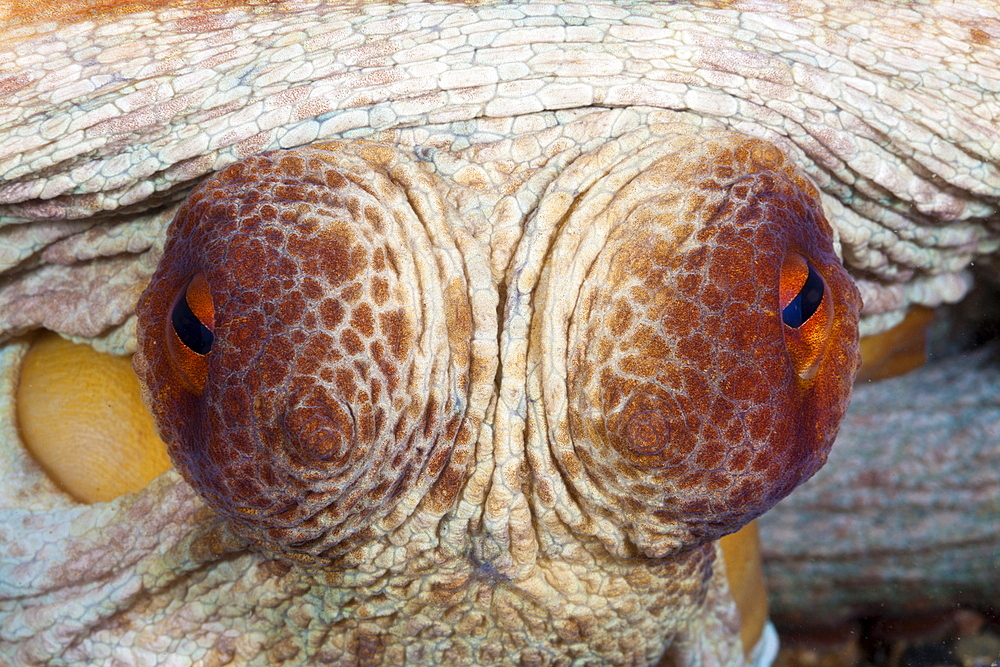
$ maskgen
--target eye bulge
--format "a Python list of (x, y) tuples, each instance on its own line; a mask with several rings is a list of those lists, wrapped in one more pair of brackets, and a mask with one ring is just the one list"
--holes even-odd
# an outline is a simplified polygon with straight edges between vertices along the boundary
[[(252, 157), (212, 176), (193, 191), (170, 225), (162, 259), (138, 306), (138, 349), (133, 361), (148, 404), (175, 466), (214, 510), (231, 519), (240, 535), (270, 552), (313, 565), (328, 562), (373, 532), (375, 522), (386, 530), (406, 515), (394, 509), (422, 497), (433, 508), (451, 501), (472, 439), (466, 421), (470, 332), (463, 272), (436, 257), (427, 234), (441, 227), (430, 211), (418, 217), (398, 180), (416, 181), (422, 192), (437, 192), (417, 166), (398, 166), (394, 150), (344, 143), (327, 150), (308, 148)], [(452, 276), (446, 286), (440, 273)]]
[[(818, 190), (778, 149), (764, 141), (725, 134), (716, 139), (706, 135), (645, 158), (641, 152), (618, 167), (624, 173), (611, 204), (577, 202), (552, 253), (554, 265), (567, 256), (588, 267), (574, 295), (570, 279), (550, 279), (538, 304), (540, 310), (571, 302), (572, 312), (551, 315), (551, 322), (567, 322), (568, 349), (536, 351), (539, 364), (554, 366), (564, 356), (569, 406), (566, 415), (548, 413), (555, 459), (587, 514), (606, 517), (605, 526), (620, 525), (623, 535), (601, 539), (624, 555), (639, 553), (655, 557), (731, 533), (766, 511), (823, 465), (845, 411), (859, 363), (857, 322), (861, 305), (859, 293), (834, 251), (831, 227), (823, 215)], [(608, 229), (589, 257), (584, 245), (572, 246), (586, 227)], [(542, 330), (539, 340), (559, 340), (558, 332)], [(562, 370), (544, 367), (540, 375), (558, 377)]]

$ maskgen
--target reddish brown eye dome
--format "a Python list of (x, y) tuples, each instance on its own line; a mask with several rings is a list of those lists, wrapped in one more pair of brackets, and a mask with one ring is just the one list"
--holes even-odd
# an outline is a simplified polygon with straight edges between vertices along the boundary
[[(563, 519), (622, 555), (662, 557), (735, 531), (770, 508), (822, 465), (844, 414), (859, 361), (857, 323), (861, 304), (859, 293), (833, 250), (831, 227), (823, 217), (817, 189), (772, 144), (727, 133), (672, 136), (602, 168), (604, 182), (585, 189), (600, 194), (575, 200), (547, 262), (553, 267), (575, 266), (576, 273), (548, 270), (534, 308), (547, 314), (538, 324), (528, 366), (538, 365), (538, 377), (567, 380), (542, 384), (554, 461), (582, 515), (564, 512)], [(551, 342), (568, 340), (565, 350)], [(585, 170), (585, 158), (573, 166)]]
[[(471, 327), (464, 266), (456, 265), (433, 179), (392, 149), (361, 143), (336, 144), (256, 156), (214, 175), (193, 191), (170, 226), (162, 260), (138, 306), (138, 349), (134, 362), (153, 415), (176, 468), (214, 510), (229, 518), (237, 533), (274, 555), (325, 567), (350, 550), (399, 524), (415, 506), (443, 513), (454, 498), (467, 463), (473, 427), (468, 424)], [(407, 193), (398, 183), (413, 183), (415, 194)]]

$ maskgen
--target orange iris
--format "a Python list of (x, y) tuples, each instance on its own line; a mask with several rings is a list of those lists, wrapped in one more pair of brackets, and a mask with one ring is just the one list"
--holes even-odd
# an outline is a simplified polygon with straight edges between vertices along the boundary
[(208, 283), (203, 273), (199, 272), (195, 274), (178, 294), (170, 310), (170, 316), (165, 325), (165, 337), (172, 365), (186, 388), (196, 394), (201, 394), (207, 379), (208, 357), (214, 338), (214, 305)]
[(832, 330), (834, 312), (832, 295), (827, 282), (811, 262), (798, 252), (788, 251), (782, 264), (779, 292), (779, 303), (784, 324), (785, 339), (795, 371), (802, 379), (810, 379), (815, 375)]

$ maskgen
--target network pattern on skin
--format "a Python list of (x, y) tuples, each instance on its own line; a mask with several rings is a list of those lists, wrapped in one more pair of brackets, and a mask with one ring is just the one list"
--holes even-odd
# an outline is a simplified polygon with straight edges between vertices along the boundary
[[(245, 405), (265, 432), (280, 406), (275, 386), (295, 386), (287, 421), (346, 427), (348, 409), (314, 388), (342, 384), (363, 407), (350, 426), (371, 436), (372, 451), (403, 456), (361, 476), (360, 514), (343, 517), (309, 492), (341, 490), (341, 481), (305, 479), (269, 497), (273, 471), (248, 454), (233, 471), (252, 473), (244, 485), (209, 467), (202, 474), (207, 502), (235, 521), (220, 525), (172, 472), (135, 497), (91, 509), (71, 505), (25, 464), (8, 429), (5, 535), (28, 532), (52, 544), (53, 558), (35, 562), (14, 550), (3, 561), (43, 612), (7, 633), (25, 659), (42, 660), (60, 632), (77, 633), (65, 659), (116, 652), (149, 656), (181, 627), (178, 655), (303, 660), (309, 655), (426, 660), (537, 659), (593, 651), (622, 660), (653, 660), (668, 644), (680, 660), (709, 656), (738, 662), (732, 614), (709, 540), (751, 518), (817, 468), (833, 433), (803, 433), (810, 420), (759, 407), (780, 397), (798, 414), (820, 397), (838, 418), (846, 398), (822, 384), (849, 382), (853, 355), (839, 350), (858, 304), (833, 253), (838, 250), (865, 296), (866, 331), (885, 326), (909, 303), (957, 298), (967, 287), (967, 262), (995, 249), (996, 144), (992, 35), (996, 17), (970, 28), (957, 17), (993, 10), (920, 5), (927, 21), (919, 46), (901, 39), (912, 16), (852, 14), (865, 8), (807, 7), (779, 18), (756, 7), (541, 5), (528, 7), (373, 6), (364, 11), (179, 10), (48, 30), (34, 50), (30, 27), (14, 33), (17, 66), (52, 70), (40, 79), (24, 73), (4, 81), (18, 99), (3, 130), (12, 149), (0, 191), (11, 226), (0, 320), (9, 335), (42, 325), (119, 352), (135, 349), (135, 302), (161, 257), (166, 225), (193, 180), (214, 171), (238, 175), (240, 158), (337, 136), (369, 142), (337, 142), (332, 196), (358, 202), (363, 232), (326, 239), (353, 258), (332, 269), (342, 280), (324, 332), (346, 355), (310, 376), (297, 345), (332, 346), (310, 332), (309, 313), (267, 298), (278, 287), (312, 295), (321, 287), (308, 270), (281, 287), (236, 262), (229, 278), (202, 267), (209, 290), (248, 294), (232, 277), (261, 282), (246, 322), (305, 325), (286, 339), (258, 326), (245, 329), (248, 343), (290, 363), (260, 375), (260, 397), (214, 389), (226, 373), (207, 375), (201, 396), (226, 396), (231, 405), (201, 402), (212, 429)], [(785, 479), (761, 473), (783, 467), (754, 449), (722, 451), (711, 438), (735, 438), (738, 428), (710, 420), (667, 429), (675, 441), (697, 431), (686, 458), (698, 473), (685, 478), (657, 439), (668, 416), (730, 414), (744, 409), (743, 428), (789, 446), (774, 455), (797, 461)], [(848, 316), (818, 315), (821, 363), (782, 332), (781, 312), (815, 271)], [(762, 233), (760, 258), (705, 229), (770, 206), (823, 231), (821, 201), (833, 226), (833, 246), (800, 229)], [(755, 342), (768, 357), (780, 340), (790, 363), (769, 378), (788, 390), (763, 396), (759, 374), (712, 374), (697, 358), (703, 342), (724, 359), (729, 345)], [(772, 292), (771, 307), (753, 313), (737, 282), (731, 303), (709, 288), (738, 262), (755, 278), (741, 287)], [(181, 295), (198, 321), (206, 322), (203, 282), (178, 268), (159, 323)], [(700, 334), (658, 341), (648, 331), (666, 311), (705, 322)], [(679, 183), (694, 173), (733, 191), (733, 209)], [(226, 526), (266, 551), (324, 569), (288, 568), (248, 554)], [(220, 334), (208, 366), (246, 363)], [(637, 556), (663, 559), (655, 575), (614, 565)], [(723, 173), (704, 164), (732, 165), (741, 145), (758, 166)], [(751, 327), (731, 331), (712, 323), (726, 308)], [(416, 447), (395, 453), (388, 423), (409, 434)], [(674, 210), (696, 213), (700, 231), (684, 220), (650, 226)], [(212, 325), (239, 335), (212, 295)], [(271, 511), (291, 493), (307, 503), (282, 516)], [(182, 381), (199, 390), (199, 362), (187, 359)], [(396, 463), (422, 471), (384, 488)], [(15, 368), (24, 346), (12, 341), (4, 350), (8, 368)], [(554, 629), (555, 643), (532, 640), (531, 625)], [(303, 513), (325, 518), (302, 542)], [(233, 608), (250, 609), (238, 633), (226, 615)], [(293, 235), (273, 240), (301, 264)], [(135, 70), (122, 68), (124, 52), (138, 47), (150, 56), (129, 59)], [(285, 462), (302, 472), (301, 451), (290, 445)], [(260, 511), (286, 521), (281, 526), (251, 520)], [(440, 387), (448, 392), (400, 393), (398, 387)], [(354, 453), (333, 446), (324, 454), (340, 462)], [(548, 615), (538, 600), (559, 600), (560, 614)], [(614, 608), (626, 590), (644, 603)], [(56, 54), (89, 54), (72, 68)], [(192, 68), (184, 53), (214, 55)], [(452, 625), (476, 641), (451, 641)], [(665, 200), (639, 205), (660, 186)], [(592, 628), (615, 629), (602, 644)], [(393, 612), (413, 620), (393, 626)]]

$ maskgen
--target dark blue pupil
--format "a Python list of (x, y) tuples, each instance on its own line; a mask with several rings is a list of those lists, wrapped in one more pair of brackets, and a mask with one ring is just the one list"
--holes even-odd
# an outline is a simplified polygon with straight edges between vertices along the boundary
[(173, 327), (179, 339), (193, 352), (200, 355), (205, 355), (210, 351), (214, 338), (213, 334), (197, 317), (192, 311), (186, 300), (186, 296), (178, 299), (172, 310), (171, 319)]
[(797, 328), (803, 325), (817, 310), (823, 298), (824, 292), (824, 283), (820, 275), (814, 268), (811, 263), (807, 262), (808, 270), (807, 278), (799, 292), (795, 297), (782, 311), (783, 322), (789, 327)]

